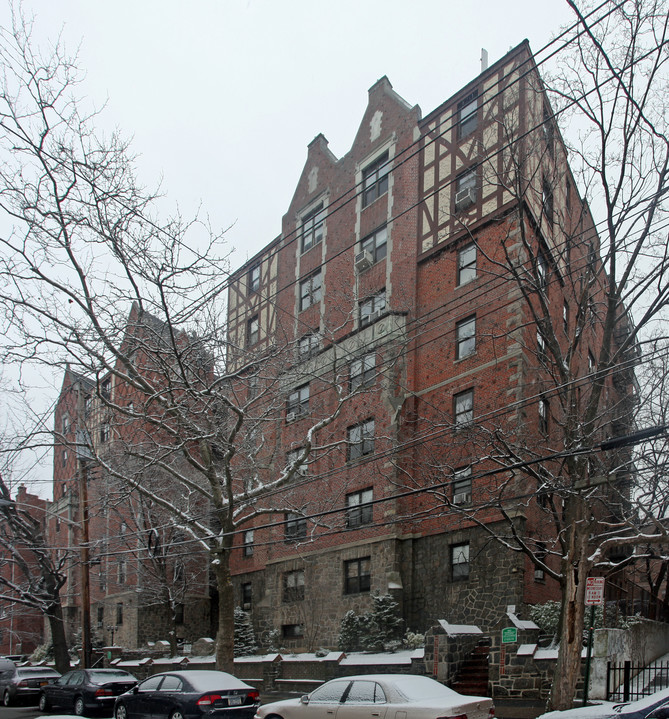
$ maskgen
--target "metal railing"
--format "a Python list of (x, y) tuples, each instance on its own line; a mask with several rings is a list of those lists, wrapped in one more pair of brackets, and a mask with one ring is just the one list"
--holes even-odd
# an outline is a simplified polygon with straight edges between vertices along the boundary
[(669, 661), (657, 662), (645, 666), (635, 665), (629, 660), (619, 664), (614, 662), (607, 662), (606, 699), (610, 701), (632, 701), (651, 694), (656, 691), (669, 687)]

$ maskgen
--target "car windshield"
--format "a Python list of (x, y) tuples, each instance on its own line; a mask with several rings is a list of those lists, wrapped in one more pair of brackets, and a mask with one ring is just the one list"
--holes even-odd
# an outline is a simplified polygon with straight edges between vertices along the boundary
[(116, 671), (111, 671), (93, 670), (88, 673), (90, 678), (93, 683), (98, 683), (117, 680), (135, 680), (129, 673), (120, 670)]
[(452, 698), (458, 695), (453, 690), (428, 677), (414, 676), (404, 676), (400, 677), (395, 677), (389, 681), (410, 701), (415, 701), (440, 697), (445, 697)]

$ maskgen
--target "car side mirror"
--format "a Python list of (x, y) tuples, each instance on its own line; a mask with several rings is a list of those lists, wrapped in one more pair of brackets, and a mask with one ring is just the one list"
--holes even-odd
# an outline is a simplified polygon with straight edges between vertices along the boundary
[(309, 696), (307, 693), (300, 698), (300, 703), (305, 705), (309, 703)]

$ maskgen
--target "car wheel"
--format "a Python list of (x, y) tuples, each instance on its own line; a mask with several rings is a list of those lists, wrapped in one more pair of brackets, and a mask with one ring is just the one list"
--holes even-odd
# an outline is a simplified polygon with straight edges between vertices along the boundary
[(40, 694), (38, 703), (38, 707), (41, 712), (48, 711), (50, 707), (46, 695), (42, 693), (43, 694)]
[(4, 692), (3, 699), (3, 703), (5, 707), (7, 707), (11, 706), (12, 700), (8, 689)]
[(126, 706), (123, 704), (117, 704), (114, 711), (115, 719), (128, 719), (128, 714)]
[(82, 697), (76, 697), (74, 704), (74, 711), (75, 715), (80, 716), (85, 716), (85, 706), (84, 701)]
[(169, 719), (183, 719), (183, 715), (181, 711), (179, 710), (174, 710), (171, 714)]

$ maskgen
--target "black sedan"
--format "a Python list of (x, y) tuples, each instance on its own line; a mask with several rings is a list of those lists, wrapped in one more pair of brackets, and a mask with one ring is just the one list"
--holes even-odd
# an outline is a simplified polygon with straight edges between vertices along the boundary
[(117, 697), (137, 684), (137, 679), (131, 674), (125, 671), (117, 669), (79, 669), (68, 672), (54, 682), (43, 687), (39, 696), (39, 709), (44, 712), (53, 707), (58, 707), (73, 711), (80, 717), (99, 710), (111, 710)]
[(37, 703), (37, 699), (42, 687), (60, 677), (60, 673), (50, 668), (38, 666), (34, 667), (16, 667), (0, 671), (0, 692), (4, 706), (10, 706), (15, 703)]
[(242, 681), (227, 673), (217, 671), (187, 670), (157, 674), (150, 677), (116, 699), (114, 713), (115, 719), (135, 719), (151, 717), (151, 719), (214, 719), (218, 717), (222, 719), (252, 719), (259, 705), (259, 692)]

